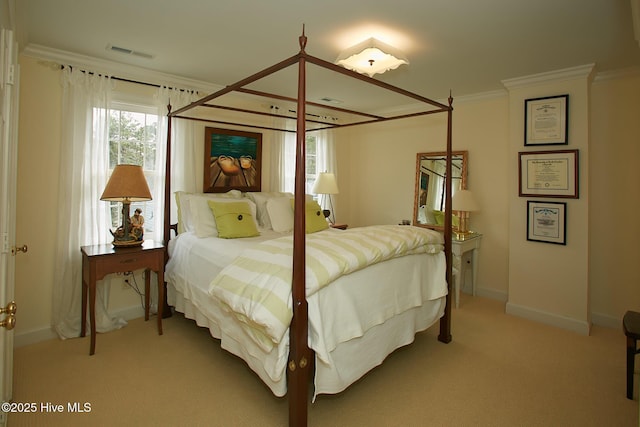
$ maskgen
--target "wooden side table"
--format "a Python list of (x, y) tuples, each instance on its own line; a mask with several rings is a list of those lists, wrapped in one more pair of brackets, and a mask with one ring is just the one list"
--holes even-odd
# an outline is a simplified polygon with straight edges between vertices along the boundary
[(150, 271), (156, 272), (158, 281), (158, 307), (157, 320), (158, 334), (162, 336), (162, 314), (164, 295), (164, 246), (160, 243), (149, 240), (143, 242), (142, 246), (132, 247), (114, 248), (112, 244), (107, 244), (81, 247), (82, 257), (82, 298), (81, 337), (86, 336), (86, 324), (87, 296), (89, 303), (89, 311), (91, 335), (90, 356), (95, 353), (96, 328), (95, 316), (96, 282), (104, 278), (107, 274), (131, 272), (140, 269), (145, 268), (145, 320), (149, 320), (150, 290)]
[(462, 264), (464, 254), (470, 251), (472, 252), (472, 295), (476, 296), (476, 290), (477, 280), (476, 280), (478, 265), (478, 258), (482, 234), (474, 233), (463, 239), (452, 238), (452, 255), (456, 258), (456, 262), (460, 267), (454, 281), (455, 299), (455, 305), (457, 309), (459, 305), (459, 298), (461, 283), (464, 283), (464, 267)]

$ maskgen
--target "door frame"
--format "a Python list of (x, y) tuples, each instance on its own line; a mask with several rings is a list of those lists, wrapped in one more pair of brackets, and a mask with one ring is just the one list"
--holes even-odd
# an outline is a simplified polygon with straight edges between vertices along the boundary
[[(18, 50), (13, 23), (15, 15), (15, 0), (0, 0), (0, 7), (5, 17), (0, 23), (0, 186), (0, 307), (5, 308), (9, 302), (14, 301), (15, 258), (16, 198), (18, 135), (19, 67), (17, 57)], [(0, 327), (0, 378), (0, 398), (2, 402), (11, 401), (13, 392), (13, 346), (14, 332)], [(7, 422), (7, 414), (0, 410), (0, 426), (5, 426)], [(2, 314), (0, 320), (6, 319), (6, 314)]]

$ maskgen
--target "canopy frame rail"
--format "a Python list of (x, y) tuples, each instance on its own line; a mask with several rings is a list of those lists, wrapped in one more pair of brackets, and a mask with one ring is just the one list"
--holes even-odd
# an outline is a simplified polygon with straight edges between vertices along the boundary
[[(171, 128), (173, 119), (185, 119), (282, 131), (288, 131), (283, 129), (189, 117), (185, 113), (198, 107), (223, 108), (206, 103), (232, 92), (238, 92), (296, 102), (296, 128), (305, 130), (296, 134), (296, 160), (293, 273), (292, 288), (293, 317), (290, 329), (290, 344), (287, 374), (290, 426), (307, 426), (308, 407), (308, 384), (312, 362), (312, 352), (308, 346), (308, 310), (305, 288), (305, 216), (304, 173), (306, 133), (324, 129), (347, 127), (415, 117), (443, 112), (447, 113), (446, 169), (445, 188), (448, 195), (445, 205), (444, 249), (446, 261), (446, 276), (448, 291), (445, 301), (444, 313), (440, 320), (438, 340), (447, 343), (451, 341), (451, 307), (452, 275), (451, 240), (452, 236), (451, 219), (452, 208), (451, 204), (452, 180), (451, 174), (452, 152), (452, 123), (453, 99), (450, 93), (447, 105), (413, 93), (309, 55), (305, 52), (306, 38), (303, 25), (302, 34), (299, 38), (300, 52), (263, 70), (174, 111), (168, 104), (168, 129), (166, 149), (165, 182), (165, 216), (164, 239), (166, 248), (170, 237), (171, 151)], [(431, 110), (385, 117), (379, 115), (352, 111), (306, 101), (306, 63), (312, 64), (379, 87), (429, 105)], [(246, 89), (248, 85), (294, 64), (298, 65), (297, 99), (289, 98)], [(323, 128), (307, 129), (306, 105), (318, 106), (365, 117), (364, 120), (346, 124), (322, 123)], [(238, 112), (283, 117), (274, 114), (241, 109), (234, 109)], [(232, 111), (235, 107), (223, 107)], [(166, 252), (165, 260), (169, 259)]]

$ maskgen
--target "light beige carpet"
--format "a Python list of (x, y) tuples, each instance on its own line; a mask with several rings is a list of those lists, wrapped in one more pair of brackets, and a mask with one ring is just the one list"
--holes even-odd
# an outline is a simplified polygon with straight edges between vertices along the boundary
[[(622, 330), (595, 327), (588, 337), (504, 314), (504, 303), (463, 295), (460, 308), (453, 310), (453, 340), (448, 346), (437, 341), (437, 326), (417, 336), (413, 344), (395, 352), (384, 363), (340, 395), (321, 397), (309, 407), (309, 426), (638, 426), (638, 396), (632, 401), (625, 397), (625, 338)], [(64, 413), (10, 414), (9, 427), (30, 426), (287, 426), (287, 400), (274, 397), (242, 361), (224, 351), (208, 332), (178, 314), (164, 321), (164, 336), (157, 336), (154, 321), (135, 320), (121, 330), (97, 336), (96, 355), (89, 357), (89, 338), (45, 342), (15, 349), (14, 401), (25, 402), (63, 404)], [(91, 412), (69, 413), (67, 404), (90, 403)]]

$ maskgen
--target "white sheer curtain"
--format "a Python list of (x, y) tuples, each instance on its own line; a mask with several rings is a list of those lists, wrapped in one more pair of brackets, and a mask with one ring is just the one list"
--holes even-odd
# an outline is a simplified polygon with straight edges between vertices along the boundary
[[(338, 181), (337, 165), (335, 151), (335, 145), (333, 131), (328, 129), (316, 133), (317, 140), (316, 141), (316, 157), (317, 173), (326, 172), (333, 173)], [(325, 209), (337, 210), (335, 200), (332, 201), (333, 206), (330, 206), (330, 201), (328, 197), (320, 197), (320, 203), (322, 208)]]
[[(171, 216), (172, 222), (177, 222), (177, 208), (175, 198), (172, 194), (177, 191), (198, 192), (201, 176), (197, 175), (199, 158), (196, 154), (196, 129), (195, 122), (191, 120), (179, 119), (172, 122), (171, 183)], [(171, 105), (172, 112), (198, 99), (197, 94), (192, 91), (161, 87), (156, 91), (155, 100), (158, 111), (159, 121), (157, 153), (156, 160), (157, 165), (156, 169), (163, 172), (157, 175), (157, 181), (153, 187), (160, 189), (160, 193), (157, 198), (157, 212), (163, 212), (164, 190), (164, 171), (166, 159), (166, 147), (168, 123), (167, 106)], [(157, 215), (156, 229), (162, 233), (163, 227), (163, 215)], [(162, 240), (163, 237), (161, 233), (158, 240)]]
[[(107, 181), (109, 144), (108, 138), (109, 122), (109, 108), (113, 86), (110, 78), (66, 68), (62, 71), (63, 100), (62, 111), (62, 145), (60, 161), (58, 219), (53, 304), (53, 326), (62, 339), (79, 336), (81, 325), (81, 246), (108, 243), (113, 239), (108, 232), (110, 221), (109, 203), (99, 200)], [(110, 287), (107, 280), (97, 282), (96, 313), (96, 328), (100, 333), (126, 326), (124, 319), (108, 317), (106, 309)]]
[[(295, 178), (296, 134), (293, 132), (274, 132), (272, 148), (270, 187), (273, 191), (294, 192), (295, 184)], [(316, 140), (316, 173), (325, 172), (331, 172), (335, 174), (337, 179), (337, 165), (335, 153), (335, 145), (332, 130), (324, 130), (314, 133)], [(287, 125), (283, 119), (276, 119), (273, 123), (274, 127), (280, 128)], [(324, 206), (322, 207), (328, 210), (328, 207)]]
[[(273, 131), (273, 136), (271, 162), (271, 166), (270, 187), (272, 191), (290, 192), (294, 192), (295, 184), (295, 156), (296, 134), (293, 132)], [(275, 118), (272, 123), (274, 128), (279, 129), (286, 129), (293, 130), (294, 128), (291, 120)]]

